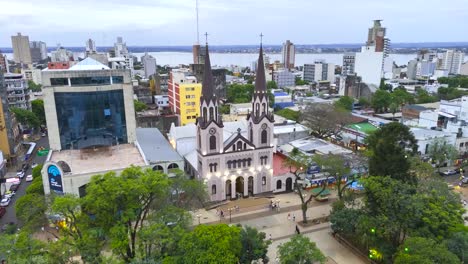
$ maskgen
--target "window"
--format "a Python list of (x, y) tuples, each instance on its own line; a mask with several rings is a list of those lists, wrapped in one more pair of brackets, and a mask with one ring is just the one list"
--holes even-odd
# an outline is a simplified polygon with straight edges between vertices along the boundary
[(192, 97), (190, 95), (186, 95), (186, 99), (190, 99)]
[(266, 185), (266, 177), (264, 177), (266, 176), (262, 177), (262, 185)]
[(110, 85), (110, 77), (108, 76), (94, 76), (90, 77), (71, 77), (70, 79), (70, 83), (73, 85), (77, 86), (96, 85)]
[(205, 106), (203, 109), (203, 117), (206, 122), (207, 114), (207, 110)]
[(267, 131), (265, 130), (264, 129), (261, 133), (261, 142), (262, 144), (266, 144), (267, 142)]
[(262, 114), (265, 114), (266, 112), (266, 104), (264, 103), (262, 103)]
[(238, 166), (240, 169), (242, 166), (242, 160), (238, 159), (240, 160), (237, 160)]
[(217, 163), (211, 163), (209, 164), (210, 170), (210, 172), (216, 172), (217, 170)]
[(269, 157), (265, 156), (262, 156), (260, 157), (261, 165), (267, 165), (267, 158)]
[(243, 142), (239, 141), (237, 143), (237, 149), (238, 151), (242, 150), (242, 143)]
[(210, 141), (209, 139), (210, 143), (210, 150), (216, 150), (216, 136), (212, 135), (211, 137), (210, 135)]
[(233, 162), (229, 161), (227, 162), (228, 168), (229, 169), (231, 169), (232, 163)]
[(251, 126), (250, 131), (250, 139), (252, 142), (253, 138), (253, 130)]
[(235, 150), (236, 146), (234, 144), (232, 147), (232, 151), (235, 151), (236, 149)]
[(209, 116), (210, 119), (208, 120), (214, 120), (214, 111), (213, 107), (210, 107), (209, 110), (210, 118)]
[(112, 83), (115, 84), (119, 84), (123, 83), (123, 76), (112, 76)]
[(237, 165), (237, 162), (236, 161), (232, 161), (233, 165), (233, 169), (236, 169)]
[(278, 180), (276, 185), (276, 189), (281, 189), (282, 185), (282, 181), (280, 180)]
[(212, 195), (215, 195), (216, 193), (216, 186), (214, 183), (212, 186)]
[(251, 158), (248, 158), (247, 161), (248, 166), (251, 166)]
[(68, 79), (66, 78), (51, 78), (50, 81), (52, 86), (60, 86), (64, 85), (62, 86), (68, 85)]
[(460, 147), (461, 149), (464, 145), (464, 143), (460, 143)]

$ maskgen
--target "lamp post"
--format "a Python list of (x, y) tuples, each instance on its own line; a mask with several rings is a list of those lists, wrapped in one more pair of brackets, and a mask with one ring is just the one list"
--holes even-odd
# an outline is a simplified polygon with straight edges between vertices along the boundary
[(199, 214), (196, 215), (198, 219), (198, 225), (202, 224), (200, 222), (201, 215)]
[(232, 218), (231, 217), (233, 208), (229, 208), (228, 210), (229, 212), (229, 222), (231, 223)]
[(276, 201), (277, 205), (276, 206), (278, 212), (280, 212), (280, 199), (279, 199), (277, 200)]

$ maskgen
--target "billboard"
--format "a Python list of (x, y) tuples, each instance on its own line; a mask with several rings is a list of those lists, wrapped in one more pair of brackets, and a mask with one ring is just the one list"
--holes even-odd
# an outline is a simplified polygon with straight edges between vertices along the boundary
[(59, 168), (55, 165), (49, 165), (47, 169), (48, 178), (49, 184), (50, 189), (58, 193), (63, 193), (62, 176), (62, 174)]

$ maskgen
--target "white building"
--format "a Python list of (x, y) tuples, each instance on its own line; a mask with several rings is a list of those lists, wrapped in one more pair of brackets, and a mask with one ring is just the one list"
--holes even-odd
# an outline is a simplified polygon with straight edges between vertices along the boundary
[(273, 81), (275, 81), (278, 87), (283, 88), (281, 87), (291, 86), (295, 85), (295, 76), (293, 73), (286, 69), (281, 69), (283, 70), (274, 71), (273, 74)]
[(376, 52), (374, 46), (364, 46), (361, 48), (361, 52), (356, 53), (355, 62), (355, 71), (357, 75), (362, 77), (362, 81), (366, 83), (378, 86), (380, 83), (381, 78), (385, 77), (385, 71), (392, 74), (392, 70), (388, 68), (393, 64), (392, 60), (388, 57), (384, 58), (384, 52)]
[(460, 74), (463, 75), (468, 76), (468, 62), (466, 62), (462, 64), (460, 70)]
[(455, 146), (456, 140), (456, 134), (447, 132), (434, 130), (425, 128), (420, 128), (414, 127), (409, 129), (413, 134), (417, 141), (418, 147), (418, 153), (421, 155), (428, 155), (428, 150), (430, 145), (435, 143), (436, 140), (443, 140), (450, 145)]
[(461, 66), (464, 61), (464, 53), (460, 51), (451, 50), (447, 50), (444, 55), (442, 61), (442, 69), (444, 69), (448, 70), (449, 74), (460, 74)]
[(156, 59), (147, 53), (145, 53), (145, 55), (141, 57), (141, 61), (143, 65), (144, 68), (145, 78), (149, 78), (151, 76), (156, 74), (157, 72), (157, 68)]
[[(134, 73), (134, 65), (133, 67), (134, 62), (132, 54), (130, 53), (129, 52), (125, 42), (124, 43), (122, 37), (117, 37), (117, 41), (114, 45), (114, 48), (115, 58), (111, 58), (110, 57), (109, 62), (113, 62), (112, 59), (115, 59), (118, 63), (124, 62), (126, 66), (126, 68), (131, 70), (131, 74), (133, 77)], [(119, 68), (116, 63), (112, 63), (112, 68)]]
[(42, 84), (42, 70), (38, 69), (22, 69), (21, 72), (24, 76), (27, 81), (31, 80), (32, 81), (37, 84)]
[[(323, 61), (317, 61), (313, 64), (304, 64), (303, 75), (303, 80), (305, 81), (312, 82), (327, 81), (334, 82), (335, 76), (335, 65), (331, 63), (326, 63), (326, 62), (322, 60)], [(354, 71), (354, 65), (352, 68), (353, 68)], [(347, 66), (351, 67), (350, 65)]]
[(7, 93), (7, 98), (9, 107), (13, 107), (25, 109), (31, 109), (31, 105), (30, 100), (31, 91), (28, 89), (28, 85), (26, 80), (22, 74), (5, 73), (4, 78), (4, 83), (6, 87)]
[(159, 110), (161, 110), (165, 109), (169, 107), (169, 96), (167, 95), (155, 95), (154, 97), (155, 103), (158, 107)]
[(427, 78), (433, 76), (436, 68), (436, 63), (432, 62), (433, 61), (422, 60), (417, 63), (416, 73), (416, 77), (423, 78)]
[(72, 61), (73, 59), (73, 54), (72, 52), (67, 50), (64, 48), (59, 46), (56, 51), (53, 51), (51, 55), (51, 61), (54, 62), (61, 62)]
[(342, 72), (343, 75), (353, 75), (355, 72), (355, 61), (356, 53), (352, 52), (348, 52), (343, 55)]

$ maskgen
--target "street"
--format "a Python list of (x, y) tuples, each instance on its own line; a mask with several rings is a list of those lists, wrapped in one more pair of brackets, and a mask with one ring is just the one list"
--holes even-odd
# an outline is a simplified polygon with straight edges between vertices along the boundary
[[(26, 175), (32, 174), (32, 168), (29, 168), (26, 172), (22, 180), (21, 178), (21, 183), (17, 192), (12, 198), (11, 202), (6, 208), (6, 212), (4, 216), (0, 218), (0, 227), (7, 223), (12, 222), (16, 223), (21, 227), (21, 223), (16, 219), (15, 207), (15, 203), (18, 198), (25, 194), (25, 189), (29, 186), (31, 182), (26, 182)], [(40, 147), (49, 148), (48, 137), (42, 137), (37, 141), (34, 142), (37, 143), (35, 152), (33, 157), (28, 161), (29, 165), (32, 165), (32, 163), (42, 164), (45, 162), (46, 156), (41, 157), (37, 156), (37, 149)]]

